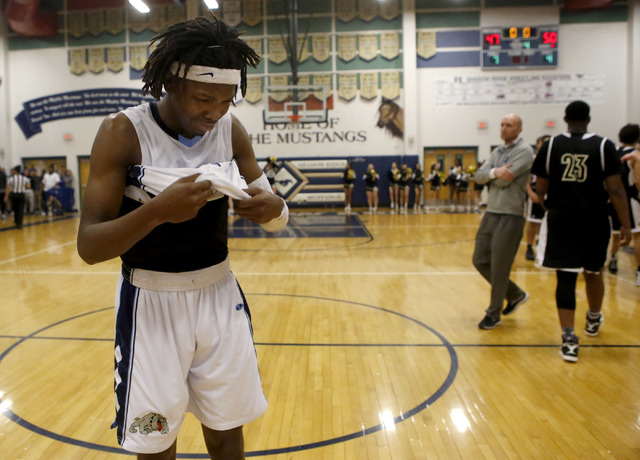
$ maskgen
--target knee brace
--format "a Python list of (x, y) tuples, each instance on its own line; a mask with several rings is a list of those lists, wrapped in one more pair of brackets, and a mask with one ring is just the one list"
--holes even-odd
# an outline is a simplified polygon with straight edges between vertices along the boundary
[(557, 279), (557, 285), (555, 294), (557, 307), (559, 309), (576, 310), (576, 296), (575, 292), (578, 274), (575, 272), (571, 272), (558, 270), (556, 271)]

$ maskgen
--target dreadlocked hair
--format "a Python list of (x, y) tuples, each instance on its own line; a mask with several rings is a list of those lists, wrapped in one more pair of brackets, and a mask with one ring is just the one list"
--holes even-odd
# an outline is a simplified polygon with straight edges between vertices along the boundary
[(241, 73), (241, 94), (245, 96), (247, 83), (246, 73), (247, 63), (255, 68), (260, 60), (259, 54), (239, 38), (241, 32), (229, 26), (211, 14), (211, 18), (205, 17), (199, 17), (172, 25), (156, 36), (151, 41), (150, 47), (157, 43), (157, 47), (151, 54), (144, 68), (142, 79), (144, 83), (142, 90), (143, 95), (150, 93), (155, 99), (160, 99), (163, 86), (167, 79), (171, 77), (169, 70), (174, 61), (178, 61), (183, 64), (180, 68), (180, 77), (184, 78), (192, 65), (198, 65), (230, 69), (239, 69)]

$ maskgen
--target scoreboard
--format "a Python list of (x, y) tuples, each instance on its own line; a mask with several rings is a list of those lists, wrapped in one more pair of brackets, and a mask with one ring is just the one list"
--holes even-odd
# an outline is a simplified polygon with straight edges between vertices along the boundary
[(482, 28), (481, 66), (483, 70), (498, 69), (504, 70), (510, 68), (520, 69), (537, 68), (553, 68), (557, 66), (558, 60), (558, 25), (544, 25), (540, 26), (514, 26)]

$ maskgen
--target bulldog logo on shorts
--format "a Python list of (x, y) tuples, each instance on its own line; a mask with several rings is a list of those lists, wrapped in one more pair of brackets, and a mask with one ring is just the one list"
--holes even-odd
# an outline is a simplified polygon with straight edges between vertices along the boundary
[(162, 434), (167, 434), (169, 430), (168, 423), (165, 417), (155, 413), (149, 413), (143, 417), (136, 417), (130, 427), (128, 432), (135, 433), (139, 432), (144, 435), (147, 435), (155, 431), (159, 432)]

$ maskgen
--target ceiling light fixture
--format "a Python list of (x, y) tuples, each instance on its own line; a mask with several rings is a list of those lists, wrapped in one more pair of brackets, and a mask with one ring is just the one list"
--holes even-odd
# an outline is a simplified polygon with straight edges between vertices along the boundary
[(134, 7), (138, 12), (145, 14), (150, 12), (150, 8), (141, 0), (129, 0), (130, 5)]
[(206, 5), (208, 9), (218, 9), (219, 7), (218, 2), (215, 0), (204, 0), (204, 2)]

